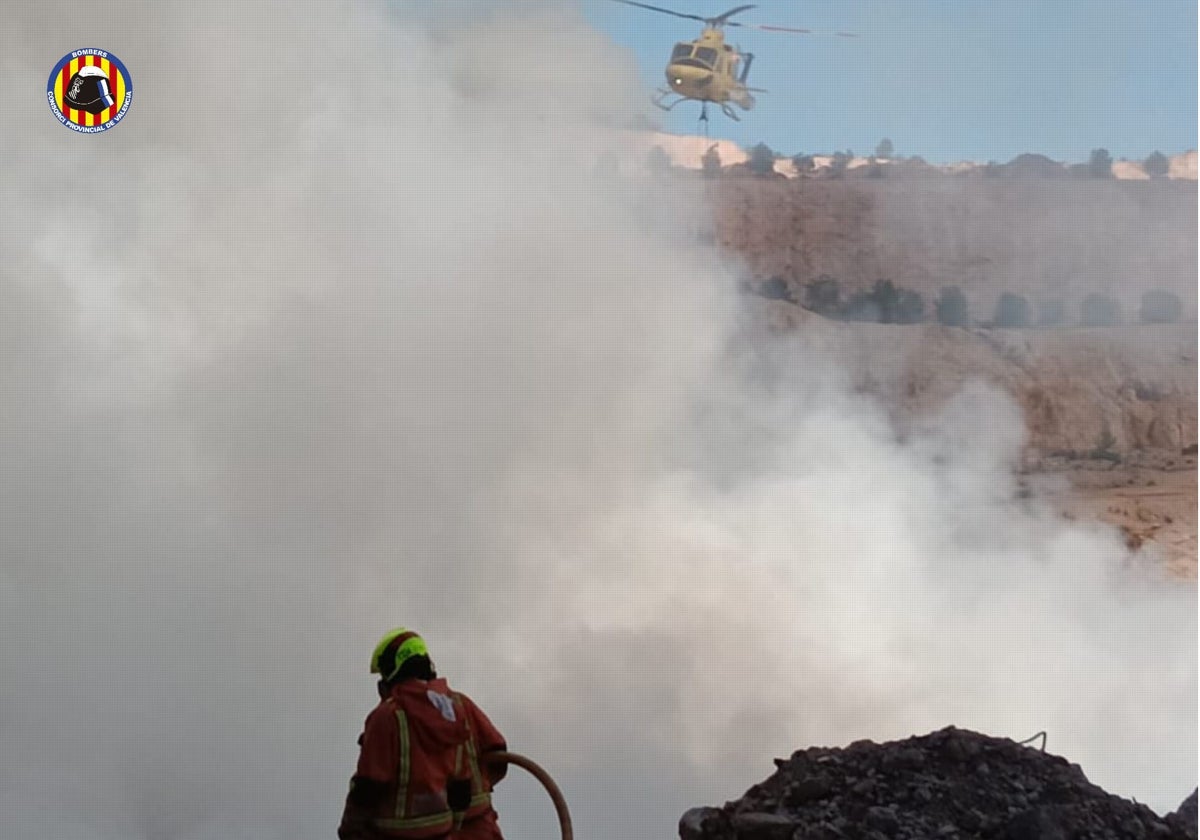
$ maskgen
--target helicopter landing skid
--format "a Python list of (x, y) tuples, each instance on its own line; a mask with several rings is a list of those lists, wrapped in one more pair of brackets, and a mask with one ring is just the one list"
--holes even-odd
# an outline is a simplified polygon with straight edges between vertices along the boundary
[[(663, 111), (670, 111), (676, 106), (685, 101), (692, 101), (687, 97), (681, 97), (668, 104), (663, 104), (667, 96), (676, 95), (674, 91), (658, 89), (652, 98), (652, 103)], [(740, 117), (724, 102), (718, 103), (726, 116), (735, 121), (740, 122)], [(708, 100), (701, 100), (702, 108), (700, 119), (704, 124), (708, 122), (707, 106)]]
[(663, 102), (668, 96), (677, 95), (674, 91), (662, 89), (657, 89), (651, 100), (655, 106), (665, 111), (670, 111), (677, 105), (686, 100), (686, 97), (681, 97), (672, 102), (668, 105), (664, 105)]

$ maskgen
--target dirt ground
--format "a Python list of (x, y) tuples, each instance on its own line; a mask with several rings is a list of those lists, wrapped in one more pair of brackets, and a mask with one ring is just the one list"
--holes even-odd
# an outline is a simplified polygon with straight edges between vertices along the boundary
[(1113, 525), (1123, 532), (1130, 547), (1140, 551), (1155, 551), (1171, 575), (1190, 581), (1197, 581), (1197, 472), (1194, 465), (1187, 469), (1163, 470), (1133, 467), (1079, 469), (1028, 476), (1028, 482), (1039, 494), (1052, 501), (1065, 516), (1082, 520), (1093, 519)]

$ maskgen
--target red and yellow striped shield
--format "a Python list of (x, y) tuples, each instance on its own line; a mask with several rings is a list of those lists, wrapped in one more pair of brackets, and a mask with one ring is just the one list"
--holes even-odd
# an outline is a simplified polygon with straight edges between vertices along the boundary
[[(61, 59), (50, 74), (47, 89), (47, 96), (51, 109), (62, 124), (82, 133), (97, 133), (113, 127), (125, 116), (132, 98), (132, 81), (124, 64), (115, 56), (107, 51), (95, 49), (83, 49), (71, 52)], [(76, 92), (82, 87), (85, 79), (92, 97), (93, 106), (75, 107), (70, 91), (74, 79)]]

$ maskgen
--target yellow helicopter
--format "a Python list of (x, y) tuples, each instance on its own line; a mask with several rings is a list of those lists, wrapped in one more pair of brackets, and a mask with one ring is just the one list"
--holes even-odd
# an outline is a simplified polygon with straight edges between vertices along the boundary
[[(708, 122), (707, 107), (709, 102), (718, 103), (725, 115), (736, 121), (741, 121), (728, 103), (733, 103), (746, 112), (756, 104), (752, 92), (763, 93), (764, 89), (748, 87), (746, 81), (755, 55), (741, 52), (725, 43), (723, 28), (728, 26), (794, 34), (821, 34), (808, 29), (740, 23), (729, 19), (756, 6), (742, 5), (711, 18), (676, 11), (631, 0), (613, 0), (623, 4), (703, 22), (706, 26), (697, 40), (675, 44), (665, 74), (669, 88), (657, 90), (651, 101), (660, 108), (669, 111), (681, 102), (690, 100), (702, 102), (701, 121)], [(858, 37), (850, 32), (831, 33), (838, 37)], [(664, 104), (664, 100), (672, 95), (680, 97), (669, 104)]]

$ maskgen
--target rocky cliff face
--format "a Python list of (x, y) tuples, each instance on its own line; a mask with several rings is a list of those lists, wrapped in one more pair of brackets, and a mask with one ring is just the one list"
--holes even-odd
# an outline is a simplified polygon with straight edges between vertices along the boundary
[(1116, 297), (1128, 322), (1135, 321), (1143, 292), (1160, 287), (1179, 296), (1192, 320), (1196, 309), (1197, 221), (1197, 182), (1178, 180), (1130, 181), (1061, 177), (988, 177), (975, 173), (963, 176), (947, 175), (784, 179), (727, 176), (709, 184), (717, 240), (741, 257), (753, 278), (781, 278), (800, 302), (805, 284), (823, 274), (837, 278), (846, 292), (867, 287), (882, 278), (922, 293), (929, 305), (943, 286), (961, 286), (976, 321), (990, 320), (998, 297), (1006, 291), (1027, 296), (1034, 305), (1061, 299), (1067, 308), (1067, 323), (1078, 323), (1081, 301), (1092, 292)]
[(843, 749), (813, 747), (776, 760), (777, 772), (739, 798), (720, 807), (698, 808), (683, 814), (678, 831), (682, 840), (956, 840), (964, 838), (1007, 840), (1196, 840), (1196, 792), (1174, 813), (1162, 819), (1147, 807), (1109, 794), (1089, 782), (1078, 766), (1032, 746), (950, 727), (924, 736), (880, 744), (862, 740)]

